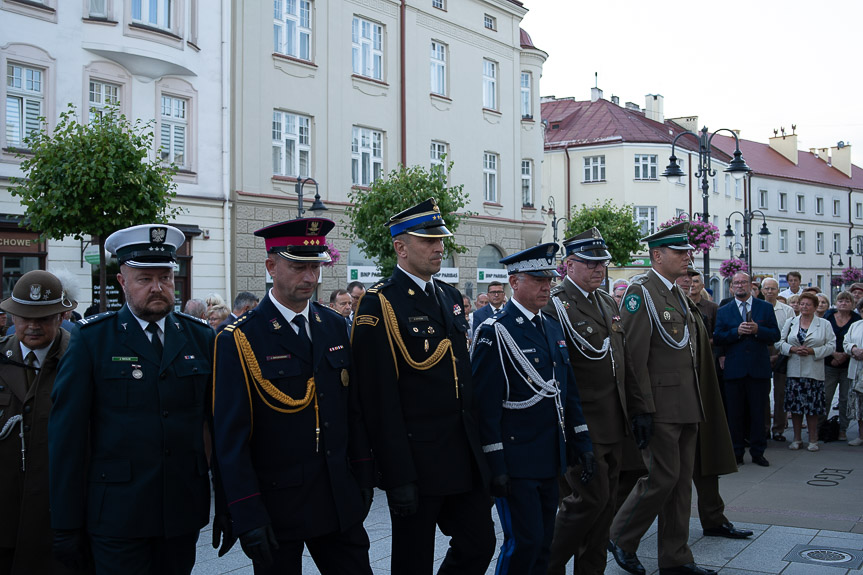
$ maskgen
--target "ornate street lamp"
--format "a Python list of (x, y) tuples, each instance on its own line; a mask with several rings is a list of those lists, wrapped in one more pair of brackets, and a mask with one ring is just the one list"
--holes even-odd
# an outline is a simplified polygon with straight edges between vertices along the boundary
[(736, 211), (731, 212), (726, 219), (726, 230), (723, 235), (730, 240), (735, 237), (735, 233), (731, 227), (731, 216), (737, 214), (743, 218), (743, 236), (744, 244), (743, 248), (747, 266), (750, 276), (752, 273), (752, 236), (751, 221), (756, 215), (760, 215), (762, 219), (762, 225), (758, 235), (763, 236), (767, 236), (771, 234), (766, 224), (766, 218), (764, 213), (759, 210), (744, 210), (744, 212)]
[(319, 185), (317, 181), (310, 177), (308, 178), (302, 178), (298, 179), (295, 186), (298, 202), (298, 214), (297, 218), (302, 218), (304, 213), (305, 213), (303, 189), (305, 183), (311, 182), (315, 185), (316, 191), (314, 201), (310, 209), (316, 217), (320, 217), (327, 208), (322, 201), (318, 189)]

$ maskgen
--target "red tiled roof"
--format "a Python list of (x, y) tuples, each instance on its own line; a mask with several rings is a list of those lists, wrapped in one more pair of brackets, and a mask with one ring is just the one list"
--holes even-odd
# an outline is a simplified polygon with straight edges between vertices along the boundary
[[(740, 139), (740, 149), (744, 159), (755, 175), (775, 177), (843, 188), (863, 189), (863, 169), (852, 164), (852, 177), (850, 178), (836, 168), (829, 166), (824, 159), (818, 158), (808, 151), (798, 150), (798, 164), (796, 165), (779, 153), (770, 148), (769, 144)], [(731, 155), (735, 150), (734, 140), (731, 136), (717, 135), (712, 140), (712, 145)]]
[[(576, 147), (618, 142), (671, 144), (675, 137), (685, 130), (670, 121), (660, 123), (647, 118), (644, 112), (625, 108), (600, 98), (597, 102), (562, 99), (542, 103), (541, 112), (543, 120), (548, 120), (549, 124), (546, 134), (545, 148)], [(687, 150), (697, 152), (699, 147), (694, 138), (684, 137), (677, 141), (677, 146)], [(715, 155), (717, 160), (727, 162), (732, 158), (721, 152)], [(554, 129), (555, 124), (560, 126)]]

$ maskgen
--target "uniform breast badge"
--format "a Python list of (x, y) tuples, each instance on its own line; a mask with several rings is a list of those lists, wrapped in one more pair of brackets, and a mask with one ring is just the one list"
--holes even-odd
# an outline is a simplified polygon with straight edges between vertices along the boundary
[(586, 329), (586, 332), (590, 334), (591, 333), (594, 331), (592, 327), (588, 326)]
[(428, 341), (427, 338), (424, 342), (424, 348), (425, 352), (428, 352), (430, 348), (430, 346)]
[(408, 290), (408, 294), (412, 296), (415, 295), (415, 291), (414, 290), (409, 288)]
[(669, 311), (664, 311), (663, 314), (663, 319), (667, 321), (671, 320), (671, 315)]
[(280, 324), (276, 318), (274, 318), (270, 320), (270, 322), (274, 330), (278, 330), (282, 328)]
[(342, 369), (341, 372), (341, 382), (343, 386), (343, 387), (347, 387), (349, 384), (349, 373), (347, 369)]
[(428, 332), (431, 336), (432, 335), (436, 332), (435, 331), (433, 327), (434, 326), (429, 326), (428, 328)]
[(516, 318), (516, 323), (518, 323), (520, 325), (524, 323), (524, 318), (519, 316), (519, 317)]
[(132, 373), (132, 377), (139, 380), (143, 378), (143, 372), (140, 365), (134, 364), (131, 367), (133, 368)]

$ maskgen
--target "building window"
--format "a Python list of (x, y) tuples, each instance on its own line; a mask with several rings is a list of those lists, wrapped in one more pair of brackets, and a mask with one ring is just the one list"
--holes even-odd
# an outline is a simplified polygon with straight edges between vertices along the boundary
[(301, 178), (309, 177), (311, 173), (310, 167), (311, 153), (310, 134), (311, 118), (277, 110), (273, 114), (272, 126), (273, 166), (273, 174), (277, 175)]
[(22, 147), (24, 138), (42, 127), (39, 118), (43, 115), (44, 93), (44, 70), (8, 62), (7, 68), (5, 121), (6, 125), (6, 146), (18, 148)]
[(779, 252), (788, 252), (788, 229), (779, 229)]
[(483, 171), (484, 193), (484, 201), (489, 202), (498, 202), (497, 189), (497, 172), (498, 158), (497, 154), (485, 152), (483, 156)]
[(438, 174), (440, 178), (444, 178), (446, 175), (445, 160), (447, 152), (447, 144), (439, 141), (432, 141), (430, 145), (430, 172)]
[(769, 236), (765, 235), (759, 235), (759, 251), (764, 252), (768, 251), (769, 247), (769, 241), (768, 243)]
[(488, 14), (484, 14), (484, 28), (491, 30), (497, 30), (496, 22), (496, 18)]
[(525, 207), (533, 207), (534, 205), (532, 178), (532, 161), (528, 160), (522, 160), (521, 165), (521, 178), (522, 200), (522, 205)]
[(856, 254), (859, 255), (863, 255), (863, 236), (856, 236)]
[(132, 22), (169, 31), (173, 30), (173, 21), (172, 8), (173, 0), (131, 0), (131, 16)]
[(656, 224), (656, 206), (634, 206), (634, 218), (635, 222), (640, 228), (642, 236), (646, 236), (654, 233)]
[(311, 2), (307, 0), (274, 0), (274, 52), (309, 61), (311, 60)]
[(181, 169), (187, 168), (186, 160), (187, 156), (187, 99), (166, 95), (161, 95), (161, 104), (160, 145), (160, 157), (164, 164), (174, 163)]
[(759, 200), (758, 207), (762, 209), (768, 209), (768, 191), (760, 188), (759, 193)]
[(657, 180), (657, 155), (643, 155), (635, 154), (635, 180)]
[(91, 18), (108, 18), (108, 0), (89, 0), (89, 8), (88, 13)]
[[(824, 232), (816, 232), (816, 241), (815, 248), (816, 254), (824, 254)], [(835, 242), (835, 235), (834, 237), (834, 244)]]
[(383, 26), (354, 16), (352, 24), (352, 65), (354, 74), (382, 80), (383, 61)]
[(714, 194), (719, 194), (718, 184), (717, 177), (713, 175), (712, 180), (712, 187)]
[(352, 185), (368, 187), (376, 180), (381, 177), (383, 168), (383, 132), (354, 126), (352, 130)]
[(863, 203), (858, 202), (855, 206), (856, 216), (857, 219), (863, 219)]
[[(841, 233), (833, 233), (833, 253), (841, 254)], [(819, 252), (822, 253), (824, 252)]]
[(584, 157), (584, 182), (594, 182), (605, 181), (605, 155), (593, 156)]
[(496, 88), (497, 68), (496, 62), (487, 59), (483, 59), (483, 107), (492, 110), (497, 110)]
[(734, 178), (734, 181), (735, 199), (742, 199), (742, 180), (737, 180), (739, 179)]
[(522, 118), (529, 119), (533, 119), (532, 108), (531, 88), (532, 82), (532, 78), (530, 72), (521, 72), (520, 79), (521, 107), (521, 114)]
[(444, 10), (446, 9), (445, 4), (445, 0), (432, 0), (432, 7), (437, 9)]
[(726, 197), (731, 197), (730, 185), (730, 181), (731, 179), (729, 174), (725, 174), (724, 179), (724, 192)]
[(120, 85), (91, 80), (89, 82), (89, 96), (88, 100), (89, 112), (89, 121), (93, 121), (96, 117), (101, 117), (106, 106), (119, 104)]
[(797, 230), (797, 253), (805, 253), (805, 230)]
[(805, 196), (801, 194), (796, 195), (796, 212), (801, 213), (805, 212)]
[(833, 216), (838, 218), (841, 214), (841, 201), (838, 199), (834, 199), (833, 202)]
[[(823, 215), (824, 211), (824, 199), (821, 197), (815, 197), (815, 215)], [(800, 197), (798, 195), (798, 203)], [(798, 211), (801, 211), (798, 207)]]
[(787, 193), (785, 192), (779, 192), (778, 196), (779, 200), (779, 208), (778, 206), (779, 211), (787, 211)]
[(447, 45), (436, 41), (431, 41), (431, 48), (430, 63), (431, 91), (432, 93), (445, 96), (447, 94), (446, 75), (446, 61)]

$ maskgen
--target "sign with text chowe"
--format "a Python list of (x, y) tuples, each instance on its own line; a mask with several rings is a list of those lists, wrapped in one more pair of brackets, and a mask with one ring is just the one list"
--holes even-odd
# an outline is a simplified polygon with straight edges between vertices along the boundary
[[(372, 284), (383, 279), (378, 269), (373, 266), (348, 266), (348, 282), (359, 281), (365, 284)], [(432, 277), (453, 284), (457, 284), (459, 280), (459, 268), (448, 268), (444, 267)]]
[(495, 281), (506, 282), (508, 277), (508, 273), (506, 269), (502, 268), (477, 268), (477, 283), (488, 283)]

